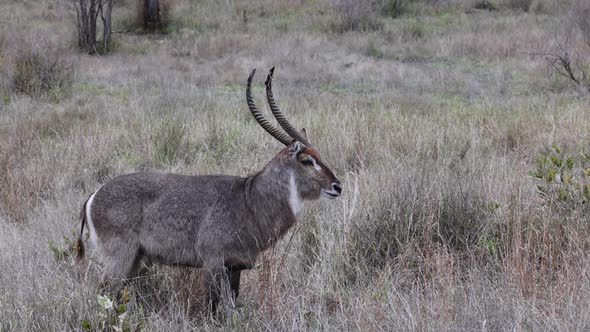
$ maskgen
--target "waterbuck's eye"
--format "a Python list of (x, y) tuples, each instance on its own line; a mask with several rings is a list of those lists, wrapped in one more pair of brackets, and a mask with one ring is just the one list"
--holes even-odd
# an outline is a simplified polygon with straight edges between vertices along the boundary
[(312, 160), (308, 158), (301, 160), (301, 163), (306, 166), (313, 166), (314, 164)]

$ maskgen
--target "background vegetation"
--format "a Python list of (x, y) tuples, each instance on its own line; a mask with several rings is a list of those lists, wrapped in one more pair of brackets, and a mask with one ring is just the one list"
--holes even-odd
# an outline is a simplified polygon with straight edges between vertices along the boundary
[[(192, 329), (291, 330), (580, 330), (590, 329), (590, 230), (588, 201), (590, 197), (590, 118), (587, 89), (590, 50), (587, 1), (378, 0), (363, 2), (343, 0), (167, 1), (165, 24), (156, 35), (142, 31), (136, 2), (121, 0), (113, 12), (113, 50), (106, 56), (76, 54), (75, 12), (70, 3), (58, 0), (8, 1), (0, 5), (0, 330), (188, 330)], [(260, 169), (281, 147), (257, 126), (247, 111), (244, 95), (245, 79), (253, 67), (263, 72), (276, 65), (275, 97), (294, 123), (307, 128), (311, 138), (345, 186), (340, 200), (307, 204), (297, 226), (250, 271), (243, 274), (243, 290), (236, 306), (222, 323), (214, 320), (198, 305), (202, 299), (199, 271), (154, 267), (115, 300), (98, 289), (100, 266), (91, 255), (89, 276), (82, 282), (73, 263), (71, 243), (78, 229), (80, 208), (89, 194), (116, 175), (151, 169), (190, 174), (222, 173), (248, 175)], [(255, 90), (262, 106), (263, 75), (258, 76)], [(567, 59), (576, 81), (572, 80), (560, 59)]]

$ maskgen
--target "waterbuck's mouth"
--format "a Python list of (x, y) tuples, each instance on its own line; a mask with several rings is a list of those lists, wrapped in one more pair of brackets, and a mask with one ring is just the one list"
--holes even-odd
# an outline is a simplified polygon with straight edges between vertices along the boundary
[(331, 190), (329, 191), (323, 190), (323, 188), (321, 192), (323, 196), (330, 199), (334, 199), (340, 196), (341, 194), (336, 191)]

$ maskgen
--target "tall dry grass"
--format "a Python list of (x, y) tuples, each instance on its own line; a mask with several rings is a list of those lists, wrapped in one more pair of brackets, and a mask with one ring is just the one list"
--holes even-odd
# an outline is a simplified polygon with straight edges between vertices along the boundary
[[(325, 27), (325, 19), (336, 19), (332, 2), (262, 1), (243, 3), (206, 2), (197, 8), (192, 2), (179, 1), (175, 21), (182, 27), (166, 36), (116, 35), (120, 49), (109, 57), (79, 56), (77, 62), (83, 70), (72, 76), (71, 94), (55, 102), (1, 88), (0, 124), (0, 331), (113, 329), (171, 330), (216, 329), (270, 330), (588, 330), (590, 280), (588, 254), (588, 212), (585, 193), (589, 132), (588, 97), (576, 91), (560, 78), (548, 75), (544, 59), (526, 54), (547, 47), (560, 16), (506, 11), (501, 15), (484, 11), (466, 13), (473, 3), (455, 1), (423, 15), (418, 11), (395, 18), (384, 18), (381, 31), (334, 33)], [(89, 271), (82, 282), (73, 261), (71, 243), (77, 234), (79, 210), (87, 195), (115, 176), (141, 170), (157, 169), (185, 174), (253, 174), (281, 148), (258, 127), (248, 113), (244, 99), (244, 81), (251, 68), (267, 69), (276, 64), (275, 98), (296, 125), (307, 128), (311, 139), (344, 184), (344, 195), (338, 200), (308, 204), (295, 228), (276, 247), (263, 254), (255, 268), (243, 274), (243, 288), (236, 307), (227, 308), (225, 321), (214, 320), (202, 307), (201, 271), (155, 266), (129, 285), (112, 308), (107, 301), (116, 299), (98, 289), (101, 266), (90, 253)], [(62, 27), (64, 15), (54, 1), (45, 0), (38, 7), (14, 1), (0, 5), (18, 15), (50, 26)], [(263, 106), (263, 77), (256, 78), (254, 91)], [(130, 11), (120, 11), (115, 23), (132, 17)]]

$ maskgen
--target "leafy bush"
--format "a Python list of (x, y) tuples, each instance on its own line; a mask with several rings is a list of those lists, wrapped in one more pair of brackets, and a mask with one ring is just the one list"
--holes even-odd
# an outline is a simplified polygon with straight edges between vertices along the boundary
[(369, 38), (367, 42), (366, 51), (366, 55), (370, 57), (380, 59), (384, 57), (384, 52), (378, 47), (377, 43), (373, 38)]
[(136, 320), (133, 315), (138, 312), (142, 312), (143, 308), (137, 306), (137, 295), (126, 286), (121, 292), (119, 299), (111, 298), (111, 296), (103, 294), (96, 297), (98, 305), (96, 315), (90, 319), (85, 319), (80, 321), (80, 325), (84, 331), (104, 331), (108, 330), (117, 331), (132, 331), (141, 330), (142, 325), (141, 321)]
[(381, 5), (381, 11), (382, 15), (390, 17), (397, 17), (404, 13), (407, 9), (408, 3), (409, 5), (410, 0), (381, 0), (380, 7)]
[(355, 31), (367, 31), (378, 30), (382, 28), (382, 24), (379, 20), (379, 4), (374, 1), (341, 0), (340, 0), (336, 0), (335, 5), (335, 9), (339, 18), (333, 25), (333, 29), (338, 32)]
[(402, 28), (402, 40), (405, 41), (416, 41), (422, 39), (426, 35), (424, 27), (422, 23), (418, 21), (414, 22), (411, 22), (407, 24), (404, 24)]
[(379, 30), (383, 27), (383, 23), (379, 20), (380, 16), (392, 18), (395, 18), (409, 11), (409, 5), (417, 0), (370, 0), (366, 1), (346, 0), (335, 0), (334, 7), (339, 19), (333, 24), (332, 28), (337, 32), (356, 31), (370, 31)]
[(553, 147), (539, 157), (536, 162), (536, 169), (529, 174), (541, 182), (537, 187), (539, 194), (548, 206), (558, 211), (562, 217), (581, 210), (587, 210), (590, 202), (590, 153), (583, 151), (576, 153), (569, 152), (554, 145)]
[(488, 10), (493, 11), (497, 10), (497, 8), (493, 2), (487, 0), (483, 0), (475, 3), (473, 8), (483, 10)]
[(507, 0), (506, 4), (510, 9), (524, 11), (524, 12), (528, 12), (533, 2), (533, 0)]
[(588, 249), (587, 240), (590, 233), (590, 225), (586, 217), (590, 211), (590, 153), (585, 149), (578, 149), (574, 150), (554, 145), (539, 156), (536, 162), (536, 167), (528, 173), (536, 180), (540, 200), (533, 218), (526, 222), (526, 234), (518, 235), (522, 238), (527, 238), (530, 264), (534, 265), (540, 277), (553, 281), (561, 273), (563, 265), (573, 262), (577, 263), (588, 256)]
[(63, 50), (50, 47), (42, 47), (38, 45), (25, 44), (17, 52), (14, 61), (14, 70), (12, 78), (12, 85), (17, 92), (23, 93), (33, 97), (47, 96), (53, 101), (58, 101), (70, 93), (73, 79), (74, 69), (74, 64)]

